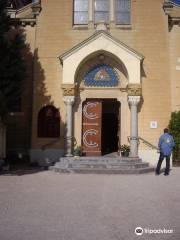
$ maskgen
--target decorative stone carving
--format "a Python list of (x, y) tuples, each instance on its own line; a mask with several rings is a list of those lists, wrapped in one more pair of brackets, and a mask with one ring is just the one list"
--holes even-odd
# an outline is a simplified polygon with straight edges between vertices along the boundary
[(76, 86), (73, 84), (62, 84), (63, 95), (66, 96), (75, 96), (76, 94)]
[(138, 96), (128, 96), (128, 102), (130, 106), (132, 105), (136, 105), (137, 106), (140, 101), (140, 98), (142, 97)]
[(142, 89), (140, 84), (129, 84), (128, 87), (128, 96), (141, 96), (142, 94)]
[(73, 105), (75, 100), (75, 97), (73, 96), (65, 96), (64, 95), (63, 100), (66, 105), (68, 104)]
[(107, 31), (107, 24), (103, 21), (99, 21), (96, 25), (96, 31)]

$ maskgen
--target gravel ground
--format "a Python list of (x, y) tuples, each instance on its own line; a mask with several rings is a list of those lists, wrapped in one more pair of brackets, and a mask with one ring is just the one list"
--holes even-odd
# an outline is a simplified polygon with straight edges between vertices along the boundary
[[(79, 174), (61, 174), (50, 171), (34, 171), (16, 172), (4, 175), (0, 175), (0, 240), (104, 240), (115, 240), (154, 239), (180, 240), (180, 168), (173, 168), (170, 176), (156, 176), (152, 173), (140, 175), (105, 175), (87, 174), (83, 175)], [(166, 230), (173, 230), (173, 233), (144, 233), (140, 237), (135, 234), (135, 227), (140, 227), (152, 230), (157, 229)]]

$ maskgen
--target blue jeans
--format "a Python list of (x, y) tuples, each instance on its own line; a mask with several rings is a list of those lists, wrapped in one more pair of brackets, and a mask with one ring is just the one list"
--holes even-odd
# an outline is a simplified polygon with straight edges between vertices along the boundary
[(156, 169), (156, 173), (159, 174), (160, 173), (161, 165), (164, 159), (165, 157), (166, 159), (166, 163), (165, 174), (169, 174), (170, 166), (170, 155), (166, 156), (162, 154), (164, 153), (160, 153), (159, 159)]

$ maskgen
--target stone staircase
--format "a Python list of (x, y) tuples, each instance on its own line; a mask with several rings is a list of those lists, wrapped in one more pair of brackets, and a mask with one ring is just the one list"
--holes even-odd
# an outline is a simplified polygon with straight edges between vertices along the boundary
[(50, 169), (56, 172), (63, 173), (83, 173), (104, 174), (141, 174), (150, 172), (154, 171), (154, 167), (150, 167), (148, 163), (143, 162), (140, 158), (123, 157), (117, 156), (103, 156), (99, 157), (61, 157), (59, 161), (55, 165), (50, 167)]

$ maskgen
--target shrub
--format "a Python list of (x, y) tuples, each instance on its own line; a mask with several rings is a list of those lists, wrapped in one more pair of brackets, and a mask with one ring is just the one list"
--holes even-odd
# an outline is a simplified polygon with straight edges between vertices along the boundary
[(173, 160), (176, 160), (180, 161), (180, 111), (175, 111), (177, 112), (172, 112), (171, 114), (171, 118), (169, 123), (169, 127), (170, 135), (171, 133), (174, 138), (175, 142), (175, 144), (176, 144), (173, 151)]

